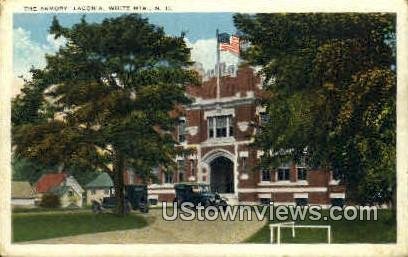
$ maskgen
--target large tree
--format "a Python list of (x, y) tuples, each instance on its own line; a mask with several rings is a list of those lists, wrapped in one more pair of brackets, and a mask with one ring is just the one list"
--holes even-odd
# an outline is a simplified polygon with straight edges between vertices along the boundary
[[(68, 43), (55, 54), (46, 56), (46, 67), (33, 73), (33, 77), (27, 86), (31, 90), (15, 101), (13, 115), (13, 136), (14, 152), (16, 157), (61, 167), (73, 167), (77, 169), (106, 171), (113, 175), (118, 205), (118, 213), (124, 216), (124, 185), (123, 174), (126, 169), (135, 169), (139, 174), (149, 172), (154, 166), (172, 167), (172, 160), (177, 151), (171, 132), (175, 126), (176, 116), (171, 115), (178, 105), (190, 103), (185, 94), (185, 85), (197, 83), (196, 73), (188, 69), (190, 65), (190, 49), (186, 47), (183, 35), (176, 37), (166, 35), (161, 27), (154, 26), (138, 14), (131, 14), (105, 20), (101, 23), (89, 23), (84, 19), (71, 27), (62, 27), (55, 17), (49, 31), (57, 37), (64, 37)], [(44, 108), (52, 111), (53, 116), (44, 118)], [(24, 110), (28, 106), (33, 109)]]
[(396, 129), (395, 16), (388, 14), (266, 14), (246, 15), (238, 14), (234, 16), (235, 24), (250, 45), (242, 54), (243, 58), (253, 65), (262, 67), (260, 73), (264, 78), (265, 93), (261, 101), (266, 106), (269, 117), (269, 121), (255, 139), (255, 145), (264, 149), (267, 154), (261, 164), (273, 166), (288, 159), (300, 160), (305, 154), (310, 165), (331, 170), (340, 175), (342, 181), (347, 187), (348, 199), (363, 204), (381, 203), (390, 200), (395, 191), (395, 155)]

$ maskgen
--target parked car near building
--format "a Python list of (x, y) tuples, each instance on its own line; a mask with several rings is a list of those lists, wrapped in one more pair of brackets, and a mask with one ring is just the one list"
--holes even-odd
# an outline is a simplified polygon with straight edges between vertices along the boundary
[(177, 202), (179, 208), (183, 203), (191, 203), (195, 206), (199, 205), (207, 207), (208, 206), (222, 207), (223, 208), (227, 206), (227, 202), (225, 198), (221, 198), (219, 194), (215, 192), (211, 192), (209, 185), (204, 183), (197, 183), (192, 182), (188, 183), (179, 183), (174, 186), (176, 194), (175, 202)]

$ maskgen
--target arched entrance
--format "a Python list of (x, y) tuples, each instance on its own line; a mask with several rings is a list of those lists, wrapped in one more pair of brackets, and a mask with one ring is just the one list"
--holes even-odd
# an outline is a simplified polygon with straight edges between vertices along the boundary
[(210, 162), (210, 180), (211, 190), (215, 191), (219, 193), (234, 193), (234, 163), (229, 159), (223, 156), (219, 156), (214, 159)]

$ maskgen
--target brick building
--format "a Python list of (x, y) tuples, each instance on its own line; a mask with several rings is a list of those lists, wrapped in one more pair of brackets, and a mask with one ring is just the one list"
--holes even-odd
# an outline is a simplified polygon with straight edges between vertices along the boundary
[(256, 127), (250, 126), (250, 122), (261, 122), (265, 119), (262, 107), (256, 105), (256, 100), (262, 93), (261, 81), (250, 67), (239, 69), (235, 76), (226, 76), (221, 78), (220, 86), (218, 91), (216, 77), (211, 78), (198, 87), (189, 87), (186, 92), (195, 99), (194, 103), (185, 107), (184, 116), (180, 118), (176, 136), (183, 147), (194, 149), (195, 153), (187, 157), (181, 157), (177, 158), (178, 171), (173, 174), (166, 174), (156, 170), (158, 176), (161, 183), (149, 185), (149, 197), (159, 202), (166, 201), (172, 202), (174, 198), (174, 183), (189, 181), (204, 182), (210, 184), (212, 189), (219, 192), (222, 196), (227, 198), (231, 204), (238, 203), (259, 203), (273, 201), (282, 204), (290, 204), (301, 203), (328, 205), (337, 200), (344, 199), (345, 193), (344, 188), (338, 185), (338, 181), (332, 179), (332, 173), (318, 170), (312, 170), (305, 166), (290, 163), (283, 165), (275, 170), (263, 170), (255, 171), (251, 168), (256, 165), (262, 152), (248, 146), (256, 132)]

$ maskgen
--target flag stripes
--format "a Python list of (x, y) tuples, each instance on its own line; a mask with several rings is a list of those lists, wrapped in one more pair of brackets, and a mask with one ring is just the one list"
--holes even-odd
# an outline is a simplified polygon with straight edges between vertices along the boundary
[(239, 37), (232, 35), (230, 38), (229, 43), (221, 43), (220, 46), (220, 50), (222, 51), (226, 51), (239, 55), (240, 51), (240, 41)]

